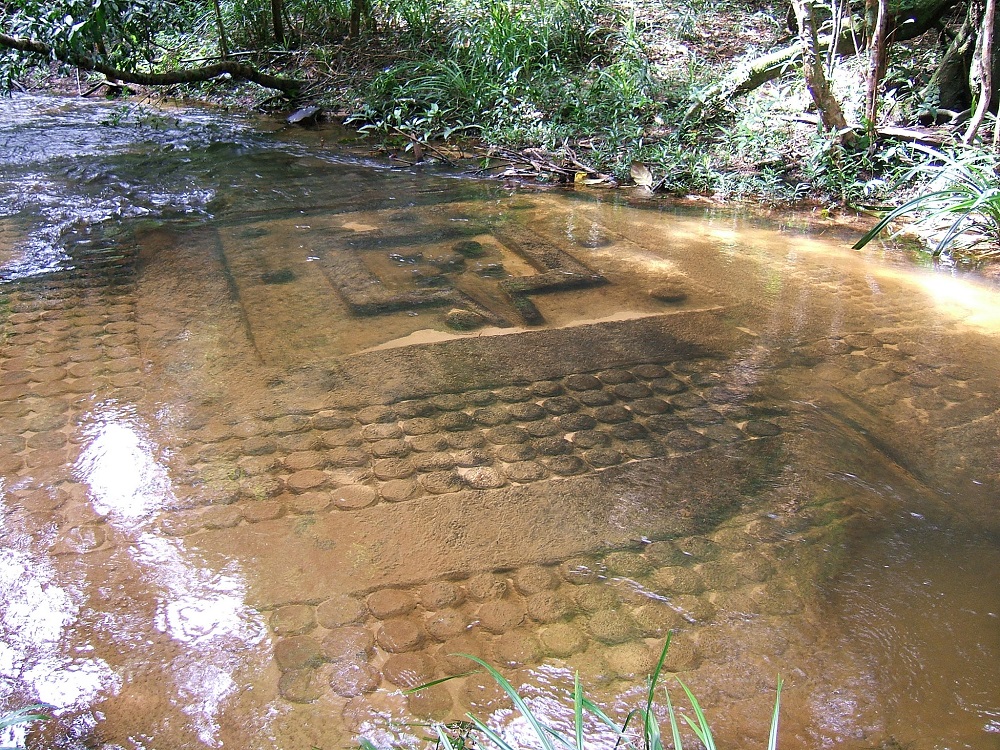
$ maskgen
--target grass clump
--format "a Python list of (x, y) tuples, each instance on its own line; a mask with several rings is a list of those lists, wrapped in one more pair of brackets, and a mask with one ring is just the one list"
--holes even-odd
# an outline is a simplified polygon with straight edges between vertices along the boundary
[(921, 186), (917, 195), (889, 212), (854, 245), (859, 250), (904, 216), (911, 216), (911, 222), (903, 227), (905, 231), (923, 236), (933, 248), (932, 255), (955, 254), (978, 258), (1000, 255), (1000, 157), (986, 149), (968, 148), (961, 151), (947, 151), (916, 145), (915, 149), (926, 154), (927, 160), (907, 171), (900, 184), (917, 182)]
[(379, 135), (403, 134), (424, 140), (445, 139), (457, 134), (476, 136), (488, 143), (513, 147), (538, 146), (551, 148), (584, 135), (617, 146), (638, 143), (657, 117), (657, 84), (639, 38), (634, 18), (609, 0), (537, 0), (530, 2), (503, 0), (464, 0), (443, 11), (428, 3), (424, 13), (413, 13), (413, 3), (399, 3), (399, 9), (411, 8), (404, 21), (410, 43), (418, 42), (418, 49), (379, 72), (360, 92), (361, 103), (350, 120)]
[[(512, 702), (531, 730), (532, 747), (537, 746), (545, 750), (582, 750), (586, 747), (600, 746), (595, 738), (587, 737), (588, 727), (587, 716), (595, 718), (603, 733), (615, 737), (615, 750), (684, 750), (679, 716), (706, 750), (716, 750), (715, 740), (705, 713), (695, 695), (679, 678), (675, 678), (689, 701), (694, 718), (676, 711), (667, 687), (660, 684), (660, 677), (673, 634), (668, 635), (656, 667), (647, 680), (645, 705), (630, 711), (620, 726), (598, 706), (584, 695), (578, 673), (574, 679), (572, 698), (572, 722), (570, 735), (555, 728), (533, 710), (507, 679), (488, 663), (475, 656), (460, 654), (484, 668)], [(460, 750), (472, 746), (481, 747), (480, 736), (500, 750), (522, 750), (519, 746), (503, 736), (478, 717), (470, 713), (467, 721), (433, 725), (435, 746), (447, 750)], [(767, 750), (777, 750), (780, 702), (783, 682), (779, 677), (776, 698), (771, 720)], [(653, 710), (657, 694), (661, 686), (667, 707), (669, 737), (667, 741)], [(464, 675), (455, 675), (414, 688), (407, 693), (416, 692)], [(360, 743), (363, 750), (379, 750), (371, 741), (364, 739)]]

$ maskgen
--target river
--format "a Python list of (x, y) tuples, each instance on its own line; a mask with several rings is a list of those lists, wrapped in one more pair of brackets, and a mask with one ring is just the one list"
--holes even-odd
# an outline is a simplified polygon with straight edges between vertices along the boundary
[[(32, 748), (322, 748), (416, 746), (429, 719), (453, 721), (470, 711), (524, 744), (525, 725), (487, 674), (469, 675), (409, 694), (407, 688), (470, 670), (469, 653), (500, 667), (538, 713), (562, 729), (572, 721), (571, 685), (577, 672), (589, 696), (618, 719), (640, 704), (668, 631), (674, 633), (661, 684), (689, 715), (678, 677), (698, 696), (722, 747), (764, 747), (778, 678), (784, 679), (779, 748), (1000, 748), (1000, 377), (1000, 295), (993, 286), (888, 245), (850, 251), (854, 234), (829, 222), (708, 207), (679, 207), (622, 192), (515, 186), (361, 158), (335, 127), (306, 131), (219, 112), (17, 95), (0, 107), (0, 709), (44, 701), (56, 706), (55, 720), (6, 737)], [(594, 721), (590, 747), (612, 747), (615, 740)]]

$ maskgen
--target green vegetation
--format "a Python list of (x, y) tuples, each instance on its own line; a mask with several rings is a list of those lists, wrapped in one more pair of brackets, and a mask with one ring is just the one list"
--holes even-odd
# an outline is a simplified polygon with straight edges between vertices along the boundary
[[(116, 0), (14, 0), (0, 5), (0, 79), (14, 89), (57, 62), (91, 72), (79, 88), (121, 95), (126, 84), (167, 86), (166, 92), (284, 108), (318, 102), (406, 161), (441, 160), (455, 163), (472, 154), (483, 173), (530, 179), (605, 185), (641, 183), (657, 191), (786, 205), (808, 201), (828, 209), (881, 207), (904, 175), (913, 190), (939, 194), (907, 209), (938, 209), (937, 199), (955, 199), (959, 214), (968, 207), (955, 192), (943, 197), (929, 144), (953, 149), (952, 160), (966, 162), (965, 148), (985, 149), (999, 141), (1000, 61), (992, 50), (998, 18), (990, 0), (766, 0), (737, 6), (717, 0), (146, 0), (134, 4)], [(982, 183), (957, 233), (982, 226), (988, 183)], [(962, 252), (966, 241), (933, 242), (938, 253)], [(249, 81), (263, 88), (233, 89), (234, 81)]]
[[(716, 750), (715, 741), (707, 718), (695, 695), (680, 679), (676, 678), (690, 704), (694, 717), (676, 712), (667, 688), (663, 686), (669, 722), (670, 738), (665, 745), (662, 731), (653, 710), (662, 670), (670, 645), (672, 633), (668, 635), (658, 662), (647, 682), (646, 700), (643, 706), (632, 710), (620, 726), (599, 707), (585, 696), (578, 675), (575, 677), (572, 698), (572, 736), (567, 736), (546, 722), (545, 718), (534, 711), (505, 677), (481, 658), (465, 654), (461, 655), (482, 666), (508, 697), (531, 729), (534, 739), (543, 750), (569, 749), (582, 750), (587, 746), (601, 746), (597, 738), (588, 738), (587, 715), (593, 717), (605, 735), (609, 732), (616, 741), (615, 747), (624, 750), (683, 750), (680, 716), (705, 750)], [(470, 713), (467, 722), (432, 725), (435, 746), (449, 750), (483, 746), (477, 741), (481, 737), (500, 750), (520, 750), (480, 718)], [(768, 742), (767, 750), (777, 750), (782, 681), (779, 677)], [(457, 675), (417, 687), (407, 692), (416, 692), (464, 675)], [(362, 750), (378, 750), (370, 740), (361, 740)]]
[[(40, 721), (46, 721), (51, 719), (50, 712), (54, 709), (50, 705), (39, 703), (5, 713), (0, 716), (0, 733), (5, 732), (11, 728), (18, 727)], [(18, 747), (9, 746), (0, 748), (0, 750), (22, 750)]]
[(1000, 254), (1000, 158), (993, 152), (971, 148), (959, 152), (922, 149), (930, 159), (909, 171), (902, 182), (918, 181), (919, 185), (930, 187), (930, 192), (922, 192), (890, 212), (854, 246), (859, 249), (876, 237), (901, 217), (909, 214), (915, 217), (915, 225), (926, 228), (928, 236), (934, 238), (933, 256), (938, 256), (959, 246), (962, 255), (984, 257)]

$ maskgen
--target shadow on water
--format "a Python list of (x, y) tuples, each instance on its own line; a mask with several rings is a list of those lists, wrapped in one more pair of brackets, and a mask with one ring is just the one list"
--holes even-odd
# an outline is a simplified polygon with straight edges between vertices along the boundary
[(112, 128), (114, 106), (15, 96), (2, 129), (0, 244), (0, 592), (0, 700), (6, 706), (46, 699), (60, 707), (59, 720), (28, 741), (31, 748), (351, 747), (357, 735), (413, 744), (414, 719), (451, 719), (470, 709), (516, 736), (523, 729), (489, 677), (471, 676), (407, 696), (403, 689), (469, 668), (455, 653), (475, 654), (503, 667), (537, 709), (563, 723), (575, 671), (612, 713), (637, 705), (667, 631), (677, 633), (665, 669), (695, 689), (721, 739), (733, 746), (763, 746), (776, 676), (784, 676), (782, 747), (995, 748), (998, 726), (997, 441), (1000, 434), (996, 290), (919, 268), (889, 247), (870, 257), (851, 253), (842, 237), (718, 211), (636, 209), (626, 202), (381, 169), (324, 146), (321, 134), (299, 137), (200, 112), (148, 113)]

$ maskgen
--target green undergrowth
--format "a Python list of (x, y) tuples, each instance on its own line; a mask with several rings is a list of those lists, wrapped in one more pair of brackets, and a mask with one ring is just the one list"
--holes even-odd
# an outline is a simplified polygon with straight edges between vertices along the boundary
[(863, 236), (854, 247), (858, 249), (893, 227), (921, 237), (936, 257), (945, 254), (960, 258), (981, 259), (1000, 255), (1000, 156), (995, 152), (980, 148), (943, 149), (915, 146), (913, 150), (924, 158), (900, 176), (895, 186), (898, 190), (910, 192), (910, 197), (897, 207), (889, 209), (875, 227)]
[[(602, 747), (613, 739), (615, 750), (683, 750), (686, 737), (696, 740), (694, 745), (689, 738), (686, 747), (716, 750), (715, 738), (706, 714), (695, 695), (680, 678), (674, 678), (690, 705), (690, 711), (682, 713), (673, 702), (669, 689), (660, 679), (671, 641), (672, 632), (667, 638), (656, 666), (648, 678), (644, 704), (630, 711), (621, 723), (616, 722), (600, 707), (584, 695), (579, 676), (575, 675), (571, 701), (572, 719), (569, 732), (557, 729), (541, 711), (535, 709), (500, 672), (478, 657), (461, 654), (483, 668), (502, 690), (526, 723), (529, 730), (526, 737), (516, 739), (469, 712), (465, 721), (432, 724), (427, 746), (445, 750), (464, 750), (468, 748), (494, 747), (500, 750), (522, 750), (526, 748), (549, 750), (582, 750), (586, 747)], [(778, 743), (779, 713), (783, 682), (779, 677), (766, 750), (776, 750)], [(653, 710), (659, 695), (665, 703), (667, 720), (663, 726)], [(458, 675), (427, 683), (406, 692), (413, 693), (465, 675)], [(381, 750), (370, 739), (361, 739), (361, 750)]]
[(589, 139), (588, 148), (598, 152), (641, 147), (645, 134), (661, 120), (666, 84), (654, 77), (637, 32), (635, 18), (606, 0), (538, 0), (532, 3), (511, 3), (506, 0), (465, 0), (451, 5), (446, 15), (436, 6), (422, 6), (432, 17), (406, 15), (407, 29), (421, 42), (411, 55), (384, 68), (359, 90), (360, 102), (350, 121), (381, 136), (411, 135), (422, 140), (446, 139), (460, 133), (502, 146), (555, 148), (569, 140)]

